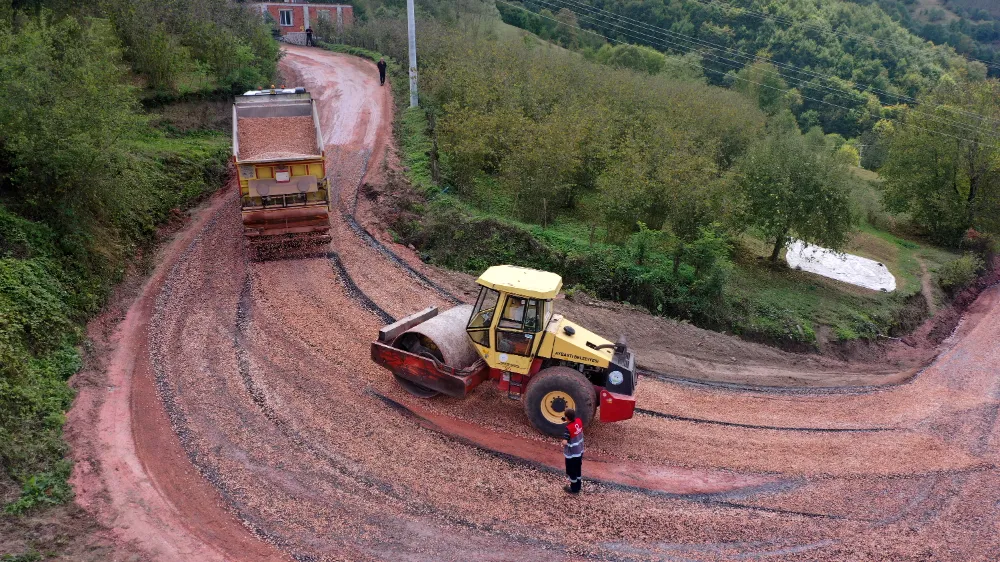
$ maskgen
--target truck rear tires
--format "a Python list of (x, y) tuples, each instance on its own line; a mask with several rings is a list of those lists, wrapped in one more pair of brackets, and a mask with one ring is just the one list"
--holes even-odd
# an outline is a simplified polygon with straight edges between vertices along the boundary
[(596, 412), (597, 396), (592, 384), (583, 374), (569, 367), (559, 366), (543, 369), (532, 377), (527, 387), (523, 402), (526, 414), (531, 424), (542, 433), (558, 437), (563, 435), (566, 422), (561, 418), (566, 409), (573, 408), (585, 426), (591, 422)]

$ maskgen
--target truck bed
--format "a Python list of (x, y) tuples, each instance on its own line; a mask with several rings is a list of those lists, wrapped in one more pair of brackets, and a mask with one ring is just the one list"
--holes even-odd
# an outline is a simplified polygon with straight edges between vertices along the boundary
[(321, 151), (317, 145), (317, 137), (313, 117), (309, 116), (275, 117), (240, 117), (238, 123), (238, 141), (239, 153), (236, 157), (242, 161), (259, 161), (263, 160), (313, 157), (320, 155)]

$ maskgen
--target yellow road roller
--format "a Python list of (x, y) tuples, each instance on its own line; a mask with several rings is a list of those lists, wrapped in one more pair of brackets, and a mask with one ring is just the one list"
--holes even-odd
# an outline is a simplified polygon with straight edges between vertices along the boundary
[(572, 407), (586, 425), (595, 419), (605, 422), (628, 420), (633, 416), (637, 381), (634, 355), (627, 347), (624, 337), (613, 343), (555, 313), (553, 304), (562, 286), (562, 277), (553, 273), (508, 265), (492, 266), (477, 279), (480, 290), (475, 305), (460, 305), (439, 314), (437, 307), (430, 307), (382, 328), (371, 348), (372, 359), (389, 370), (403, 387), (413, 395), (429, 398), (441, 393), (462, 398), (486, 380), (493, 380), (509, 398), (522, 400), (529, 422), (542, 433), (561, 437), (564, 428), (563, 411)]

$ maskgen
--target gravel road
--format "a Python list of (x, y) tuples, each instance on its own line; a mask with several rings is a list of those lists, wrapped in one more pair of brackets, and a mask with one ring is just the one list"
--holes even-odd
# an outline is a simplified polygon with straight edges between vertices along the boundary
[(411, 398), (369, 359), (369, 345), (386, 315), (398, 317), (431, 304), (450, 307), (449, 293), (468, 298), (451, 275), (425, 267), (399, 246), (397, 262), (357, 231), (376, 224), (356, 192), (362, 181), (377, 182), (392, 130), (390, 88), (379, 88), (374, 63), (314, 49), (288, 46), (281, 64), (289, 83), (305, 86), (319, 100), (330, 170), (339, 194), (329, 248), (315, 257), (249, 262), (240, 237), (240, 215), (232, 189), (215, 197), (164, 252), (159, 266), (120, 326), (104, 366), (107, 378), (83, 387), (70, 419), (79, 502), (154, 559), (443, 560), (716, 560), (765, 558), (777, 560), (996, 560), (1000, 555), (998, 521), (997, 421), (1000, 404), (1000, 290), (985, 291), (948, 347), (929, 368), (895, 386), (840, 392), (766, 392), (643, 377), (638, 395), (643, 412), (630, 422), (595, 426), (588, 431), (585, 494), (571, 499), (562, 492), (561, 448), (528, 428), (521, 406), (485, 385), (465, 400)]

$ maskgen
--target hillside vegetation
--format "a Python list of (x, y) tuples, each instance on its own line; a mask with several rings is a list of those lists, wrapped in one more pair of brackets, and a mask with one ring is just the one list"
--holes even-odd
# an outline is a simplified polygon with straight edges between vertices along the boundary
[[(868, 130), (884, 115), (881, 107), (899, 104), (932, 86), (943, 74), (967, 67), (968, 63), (949, 49), (935, 47), (915, 36), (873, 4), (866, 6), (840, 0), (738, 0), (719, 3), (694, 0), (637, 2), (582, 0), (527, 0), (519, 3), (496, 2), (504, 21), (572, 47), (592, 50), (595, 34), (616, 44), (629, 43), (648, 46), (671, 55), (689, 54), (703, 69), (709, 84), (728, 85), (737, 80), (736, 75), (745, 66), (766, 59), (773, 62), (790, 89), (790, 107), (804, 131), (819, 124), (826, 133), (836, 133), (849, 138)], [(986, 72), (980, 66), (974, 72)]]
[[(570, 286), (715, 328), (791, 347), (812, 347), (829, 340), (872, 339), (913, 329), (927, 314), (927, 304), (920, 294), (921, 263), (933, 271), (948, 266), (957, 256), (911, 237), (922, 236), (957, 249), (970, 225), (989, 233), (996, 228), (979, 209), (997, 209), (978, 194), (969, 208), (969, 190), (956, 159), (954, 184), (937, 183), (911, 198), (915, 205), (953, 205), (948, 227), (941, 229), (894, 194), (898, 185), (913, 185), (896, 174), (888, 178), (858, 173), (860, 143), (815, 126), (805, 129), (793, 113), (797, 98), (771, 64), (754, 63), (739, 69), (730, 89), (712, 85), (702, 72), (687, 70), (690, 55), (670, 55), (635, 45), (561, 41), (569, 50), (545, 48), (533, 35), (512, 33), (496, 21), (489, 4), (458, 16), (433, 5), (421, 23), (421, 110), (408, 110), (400, 125), (409, 174), (424, 191), (429, 202), (410, 208), (394, 226), (397, 236), (419, 248), (425, 260), (474, 273), (494, 263), (514, 263), (558, 271)], [(899, 279), (899, 290), (889, 294), (866, 291), (780, 267), (784, 246), (793, 237), (882, 260)], [(928, 119), (925, 111), (898, 106), (872, 126), (885, 165), (906, 167), (905, 160), (926, 159), (915, 171), (927, 169), (926, 158), (903, 147), (906, 136), (921, 130), (936, 139), (953, 139), (957, 121)], [(384, 4), (371, 12), (378, 14), (337, 39), (405, 61), (405, 27)], [(961, 93), (988, 83), (957, 66), (916, 95), (944, 95), (944, 83)], [(952, 99), (946, 103), (971, 107), (974, 101)], [(989, 134), (973, 127), (967, 134)]]
[(1000, 3), (991, 0), (851, 0), (860, 4), (876, 4), (892, 17), (900, 22), (918, 36), (938, 44), (947, 44), (963, 55), (980, 60), (989, 65), (990, 76), (1000, 76)]
[[(86, 5), (67, 2), (17, 2), (0, 7), (0, 165), (0, 474), (0, 499), (6, 512), (20, 513), (36, 505), (61, 501), (69, 496), (61, 428), (73, 395), (66, 381), (80, 366), (84, 322), (101, 308), (113, 285), (148, 252), (161, 223), (221, 185), (226, 171), (229, 136), (219, 131), (177, 128), (143, 108), (139, 100), (156, 92), (160, 104), (187, 92), (207, 96), (241, 87), (244, 82), (271, 77), (278, 52), (265, 25), (227, 2), (156, 2), (179, 19), (138, 21), (138, 15), (154, 3), (112, 0)], [(198, 34), (188, 35), (187, 16), (214, 31), (213, 45), (197, 46)], [(202, 7), (214, 9), (212, 19), (194, 16)], [(252, 47), (261, 36), (269, 42)], [(147, 26), (147, 34), (131, 26)], [(213, 18), (231, 22), (231, 29)], [(137, 81), (151, 88), (140, 91)]]

